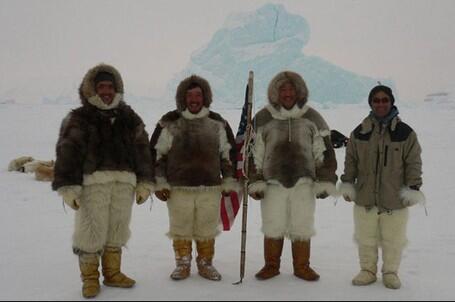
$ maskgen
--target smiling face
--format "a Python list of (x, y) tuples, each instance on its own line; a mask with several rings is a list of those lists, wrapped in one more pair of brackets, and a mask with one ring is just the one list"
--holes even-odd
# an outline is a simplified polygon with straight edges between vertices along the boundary
[(291, 83), (287, 82), (286, 81), (279, 89), (279, 101), (281, 105), (282, 106), (286, 109), (289, 110), (293, 108), (297, 101), (297, 95), (296, 88)]
[(390, 112), (392, 108), (392, 102), (390, 98), (385, 92), (381, 91), (380, 91), (375, 94), (374, 94), (372, 98), (371, 105), (373, 112), (378, 118), (383, 118), (387, 116)]
[(195, 87), (188, 90), (187, 90), (185, 98), (186, 106), (189, 111), (193, 114), (195, 114), (199, 113), (202, 109), (204, 105), (204, 97), (202, 89), (199, 87)]
[(111, 81), (101, 81), (96, 84), (95, 90), (97, 94), (106, 105), (110, 105), (113, 101), (115, 97), (116, 91), (114, 85)]

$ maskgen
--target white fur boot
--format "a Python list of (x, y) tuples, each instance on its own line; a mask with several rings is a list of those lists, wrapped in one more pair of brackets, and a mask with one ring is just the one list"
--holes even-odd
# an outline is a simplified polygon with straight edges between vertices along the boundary
[(360, 262), (361, 270), (352, 281), (352, 284), (356, 286), (364, 286), (369, 285), (377, 281), (377, 276), (376, 278), (377, 271), (378, 251), (377, 247), (366, 246), (361, 244), (358, 249), (359, 251), (359, 258)]
[(402, 253), (402, 249), (385, 246), (384, 245), (382, 250), (383, 254), (383, 267), (382, 271), (383, 275), (383, 282), (384, 286), (390, 289), (397, 289), (401, 288), (401, 282), (398, 276), (398, 270), (400, 265)]

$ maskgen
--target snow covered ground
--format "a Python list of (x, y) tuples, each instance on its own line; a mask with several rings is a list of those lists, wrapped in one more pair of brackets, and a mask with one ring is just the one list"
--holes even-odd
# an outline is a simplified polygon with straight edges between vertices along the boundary
[[(455, 158), (451, 157), (455, 144), (450, 135), (455, 127), (455, 103), (429, 104), (401, 106), (401, 117), (417, 131), (423, 148), (424, 172), (424, 191), (427, 197), (429, 214), (426, 218), (423, 207), (412, 208), (409, 226), (409, 246), (405, 253), (400, 273), (403, 283), (402, 290), (394, 291), (385, 288), (380, 281), (368, 287), (360, 288), (351, 286), (351, 279), (358, 271), (356, 248), (353, 242), (352, 205), (340, 200), (329, 199), (317, 201), (317, 234), (312, 243), (312, 265), (321, 275), (321, 280), (315, 284), (302, 281), (292, 276), (292, 260), (289, 241), (286, 243), (282, 259), (281, 275), (269, 281), (261, 282), (255, 280), (254, 275), (263, 265), (263, 255), (259, 203), (251, 199), (249, 213), (246, 277), (242, 285), (236, 286), (231, 284), (239, 279), (240, 215), (233, 230), (222, 234), (217, 241), (215, 264), (224, 277), (220, 283), (206, 281), (193, 272), (192, 278), (181, 282), (170, 281), (169, 275), (174, 267), (172, 245), (165, 235), (168, 225), (166, 205), (157, 199), (151, 207), (150, 201), (143, 205), (134, 207), (131, 239), (125, 252), (123, 270), (138, 282), (135, 288), (127, 290), (102, 287), (98, 300), (451, 300), (455, 299), (453, 270), (455, 262), (454, 199)], [(73, 224), (73, 213), (72, 209), (63, 210), (61, 199), (51, 189), (49, 183), (36, 182), (31, 175), (7, 172), (8, 161), (19, 156), (29, 155), (39, 159), (52, 159), (60, 122), (72, 106), (66, 105), (46, 105), (0, 104), (0, 239), (0, 300), (81, 300), (79, 274), (77, 259), (71, 252), (71, 239)], [(320, 110), (331, 126), (347, 134), (359, 123), (368, 112), (367, 106), (342, 106)], [(139, 102), (132, 105), (146, 122), (150, 132), (161, 115), (174, 106), (172, 102), (168, 105)], [(240, 110), (224, 109), (220, 112), (237, 128)], [(338, 150), (337, 155), (341, 172), (344, 159), (344, 150)]]

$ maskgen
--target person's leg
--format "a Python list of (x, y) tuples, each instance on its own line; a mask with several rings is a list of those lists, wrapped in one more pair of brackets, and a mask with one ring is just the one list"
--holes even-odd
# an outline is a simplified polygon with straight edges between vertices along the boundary
[(401, 261), (403, 249), (406, 247), (407, 241), (406, 231), (409, 214), (408, 208), (400, 210), (394, 210), (391, 214), (385, 213), (381, 214), (380, 223), (380, 227), (382, 240), (381, 244), (382, 248), (383, 268), (382, 267), (383, 282), (386, 287), (392, 289), (399, 289), (401, 286), (401, 282), (398, 276), (398, 272)]
[(377, 273), (378, 251), (379, 237), (378, 238), (379, 226), (379, 217), (376, 208), (368, 210), (364, 207), (354, 205), (354, 223), (355, 229), (354, 238), (358, 245), (358, 253), (361, 270), (352, 281), (352, 284), (358, 286), (365, 286), (374, 283), (377, 279), (376, 275)]

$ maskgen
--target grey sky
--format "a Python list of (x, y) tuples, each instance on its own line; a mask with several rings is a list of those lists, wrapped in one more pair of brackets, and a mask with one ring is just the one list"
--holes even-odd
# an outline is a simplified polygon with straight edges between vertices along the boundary
[[(186, 66), (192, 53), (206, 44), (231, 13), (254, 10), (271, 1), (253, 0), (209, 0), (101, 1), (74, 1), (0, 0), (0, 96), (10, 89), (28, 85), (39, 85), (41, 94), (46, 95), (46, 91), (62, 91), (79, 83), (87, 69), (100, 62), (110, 63), (118, 67), (125, 79), (126, 89), (135, 95), (156, 96), (163, 94), (169, 80)], [(298, 1), (273, 1), (273, 3), (282, 3), (290, 13), (302, 15), (308, 20), (311, 28), (311, 39), (302, 52), (322, 57), (330, 62), (359, 74), (378, 77), (389, 77), (395, 80), (402, 99), (422, 100), (427, 93), (443, 90), (455, 91), (455, 27), (452, 22), (455, 15), (455, 1), (447, 0), (350, 1), (346, 0)]]

